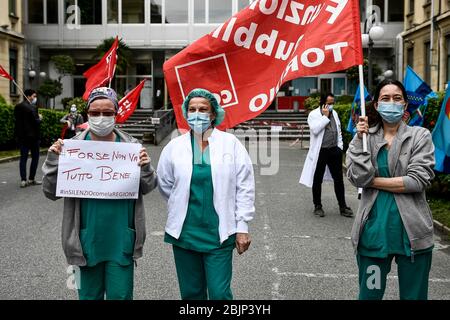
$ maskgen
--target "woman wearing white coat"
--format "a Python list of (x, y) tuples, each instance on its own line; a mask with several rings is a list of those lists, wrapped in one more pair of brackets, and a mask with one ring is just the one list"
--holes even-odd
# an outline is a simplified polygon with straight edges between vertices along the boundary
[(314, 213), (324, 218), (325, 214), (322, 208), (321, 197), (321, 187), (325, 171), (330, 172), (334, 182), (334, 189), (339, 204), (341, 216), (352, 217), (354, 212), (346, 205), (342, 166), (342, 156), (343, 144), (340, 120), (336, 111), (333, 110), (334, 100), (334, 95), (330, 93), (321, 97), (320, 103), (320, 107), (310, 112), (308, 119), (308, 123), (310, 130), (310, 147), (303, 168), (300, 180), (300, 183), (312, 188), (314, 207), (315, 205)]
[(253, 219), (254, 211), (255, 186), (253, 168), (250, 158), (245, 148), (234, 135), (215, 129), (224, 120), (224, 111), (210, 92), (203, 89), (194, 89), (186, 98), (182, 106), (183, 114), (192, 130), (172, 140), (163, 150), (157, 168), (160, 192), (168, 202), (168, 217), (165, 229), (165, 242), (172, 244), (180, 290), (182, 299), (200, 299), (227, 300), (233, 298), (230, 286), (232, 275), (232, 254), (235, 247), (240, 255), (246, 251), (251, 243), (248, 233), (248, 222)]

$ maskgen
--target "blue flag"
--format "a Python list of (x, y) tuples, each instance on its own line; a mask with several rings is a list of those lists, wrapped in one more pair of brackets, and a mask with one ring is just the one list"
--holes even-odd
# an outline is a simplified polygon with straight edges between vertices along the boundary
[(435, 169), (436, 171), (445, 173), (450, 175), (450, 87), (448, 87), (446, 93), (437, 122), (432, 134), (433, 142), (435, 146), (435, 158), (436, 162)]
[[(361, 111), (360, 107), (361, 103), (360, 94), (360, 86), (358, 85), (351, 108), (350, 113), (349, 119), (347, 127), (347, 131), (352, 134), (353, 137), (356, 133), (356, 125), (352, 119), (356, 119), (361, 115)], [(365, 86), (364, 85), (364, 89), (365, 101), (367, 102), (372, 100), (371, 96), (370, 95)]]
[(407, 111), (410, 115), (406, 123), (411, 126), (423, 126), (424, 117), (428, 104), (428, 100), (431, 98), (437, 98), (437, 94), (433, 92), (429, 85), (418, 76), (410, 66), (407, 66), (406, 72), (404, 80), (404, 84), (406, 89), (409, 102)]

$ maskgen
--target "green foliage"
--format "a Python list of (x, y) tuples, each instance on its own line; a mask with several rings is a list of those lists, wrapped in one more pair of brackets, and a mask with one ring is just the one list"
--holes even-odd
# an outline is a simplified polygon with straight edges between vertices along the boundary
[(0, 145), (4, 145), (12, 143), (14, 140), (14, 108), (7, 104), (0, 101)]
[(48, 105), (48, 101), (50, 98), (54, 98), (62, 93), (62, 85), (58, 80), (46, 79), (43, 84), (39, 87), (38, 92), (38, 93), (46, 99), (46, 106)]
[(39, 112), (43, 117), (41, 124), (41, 144), (47, 146), (51, 145), (52, 143), (60, 137), (63, 125), (60, 120), (66, 113), (64, 112), (44, 109), (40, 109)]
[[(126, 74), (127, 70), (131, 63), (132, 55), (132, 51), (125, 43), (122, 39), (119, 39), (119, 47), (117, 53), (118, 55), (117, 68), (116, 70), (118, 74)], [(115, 40), (116, 39), (112, 37), (104, 40), (96, 49), (96, 53), (93, 58), (97, 60), (101, 59), (108, 51), (112, 46)]]
[(429, 100), (427, 108), (425, 112), (424, 118), (424, 122), (423, 126), (427, 128), (431, 131), (434, 129), (435, 125), (440, 113), (443, 101), (445, 96), (445, 92), (437, 92), (438, 96), (438, 98)]
[(72, 98), (74, 97), (65, 97), (67, 98), (62, 98), (61, 100), (61, 104), (62, 104), (64, 109), (70, 109), (71, 104), (70, 106), (69, 102), (74, 99)]
[(350, 95), (344, 95), (336, 97), (336, 104), (351, 104), (353, 102), (354, 98), (354, 96)]
[(70, 108), (72, 105), (76, 105), (78, 113), (86, 113), (87, 111), (87, 102), (81, 97), (77, 97), (72, 99), (67, 102), (67, 106)]
[(61, 80), (64, 76), (70, 75), (74, 73), (76, 69), (74, 60), (71, 56), (63, 55), (55, 55), (57, 56), (53, 56), (49, 59), (55, 64), (55, 67), (60, 75), (58, 79), (59, 83)]
[(307, 111), (311, 111), (319, 106), (320, 100), (320, 95), (312, 95), (306, 99), (304, 103), (305, 108)]
[(2, 104), (6, 104), (6, 101), (2, 95), (0, 95), (0, 106)]

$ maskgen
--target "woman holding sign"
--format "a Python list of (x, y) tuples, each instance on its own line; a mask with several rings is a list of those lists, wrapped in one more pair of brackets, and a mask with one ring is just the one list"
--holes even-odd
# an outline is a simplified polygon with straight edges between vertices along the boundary
[[(430, 209), (426, 201), (425, 190), (434, 176), (434, 149), (430, 132), (423, 127), (409, 127), (401, 120), (408, 105), (406, 90), (400, 82), (392, 80), (385, 80), (379, 84), (374, 95), (374, 106), (378, 113), (377, 121), (369, 121), (376, 124), (369, 129), (368, 119), (361, 117), (357, 126), (357, 133), (347, 150), (347, 176), (352, 184), (363, 189), (360, 205), (352, 230), (352, 241), (357, 254), (357, 261), (359, 269), (360, 299), (382, 299), (385, 291), (387, 275), (390, 271), (393, 257), (397, 263), (400, 294), (400, 299), (427, 299), (429, 274), (431, 265), (433, 244), (433, 222)], [(367, 134), (368, 152), (363, 152), (362, 135)]]
[(203, 89), (195, 89), (186, 98), (182, 106), (183, 114), (192, 130), (170, 142), (163, 150), (157, 168), (160, 192), (168, 202), (168, 218), (165, 229), (165, 242), (172, 245), (182, 299), (198, 299), (229, 300), (233, 298), (230, 286), (232, 275), (232, 254), (235, 247), (240, 255), (246, 251), (251, 243), (248, 233), (248, 222), (254, 218), (254, 176), (252, 163), (245, 147), (232, 135), (214, 128), (223, 121), (225, 113), (211, 93)]
[[(145, 214), (143, 200), (143, 196), (155, 188), (157, 183), (156, 174), (150, 163), (150, 158), (144, 147), (140, 151), (138, 164), (140, 168), (139, 194), (137, 199), (89, 199), (65, 197), (64, 202), (64, 207), (62, 229), (62, 243), (68, 264), (79, 266), (80, 274), (80, 281), (77, 285), (80, 300), (101, 300), (105, 298), (110, 299), (133, 299), (134, 261), (141, 257), (145, 238)], [(90, 95), (88, 103), (89, 128), (73, 138), (75, 140), (88, 140), (105, 142), (128, 143), (137, 143), (136, 139), (121, 131), (114, 128), (118, 105), (116, 93), (111, 88), (96, 88)], [(62, 150), (63, 141), (59, 140), (50, 147), (43, 169), (44, 174), (43, 185), (44, 194), (51, 200), (57, 200), (56, 191), (59, 156)]]

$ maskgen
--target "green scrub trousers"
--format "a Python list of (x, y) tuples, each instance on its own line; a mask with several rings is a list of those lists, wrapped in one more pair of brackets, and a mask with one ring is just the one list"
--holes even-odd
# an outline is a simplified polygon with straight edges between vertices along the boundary
[(192, 135), (191, 142), (193, 153), (193, 171), (191, 179), (190, 194), (187, 213), (179, 239), (176, 239), (165, 233), (165, 242), (172, 244), (181, 296), (182, 300), (204, 300), (208, 299), (217, 300), (233, 300), (233, 295), (230, 287), (232, 276), (232, 257), (235, 244), (235, 235), (231, 236), (221, 244), (218, 231), (219, 219), (214, 207), (213, 200), (214, 191), (212, 181), (209, 151), (209, 146), (202, 152)]
[[(133, 254), (135, 239), (134, 221), (135, 201), (127, 199), (81, 199), (80, 238), (82, 249), (87, 262), (86, 266), (80, 267), (79, 300), (103, 300), (106, 294), (106, 299), (133, 299), (133, 288), (134, 266)], [(89, 134), (85, 140), (90, 140)], [(116, 142), (120, 142), (119, 138)]]
[[(423, 250), (411, 251), (410, 242), (402, 221), (393, 193), (380, 190), (362, 232), (358, 247), (357, 261), (359, 270), (359, 285), (360, 289), (359, 300), (382, 300), (385, 290), (387, 276), (391, 269), (392, 261), (394, 257), (398, 267), (398, 272), (400, 299), (417, 300), (426, 300), (428, 293), (428, 281), (432, 258), (432, 247)], [(384, 146), (379, 152), (377, 159), (379, 173), (380, 177), (390, 177), (388, 162), (388, 151)]]

